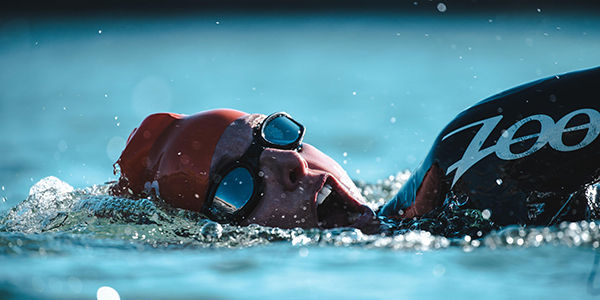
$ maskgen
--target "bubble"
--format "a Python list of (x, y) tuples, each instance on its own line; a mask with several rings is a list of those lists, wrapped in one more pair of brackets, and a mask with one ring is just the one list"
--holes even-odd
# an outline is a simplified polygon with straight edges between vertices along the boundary
[(219, 239), (222, 235), (223, 230), (222, 226), (218, 223), (210, 221), (203, 225), (200, 232), (203, 235), (210, 240), (217, 239)]
[(394, 117), (393, 116), (390, 120), (391, 123), (395, 123), (396, 122), (396, 118)]
[(122, 137), (116, 136), (109, 141), (106, 148), (106, 152), (108, 157), (111, 161), (116, 161), (119, 157), (123, 149), (125, 148), (126, 142)]
[(445, 4), (443, 3), (439, 3), (437, 6), (438, 11), (443, 12), (445, 12), (447, 8)]
[(166, 111), (170, 110), (171, 99), (171, 90), (168, 84), (160, 78), (154, 77), (149, 77), (142, 80), (134, 87), (131, 101), (132, 109), (136, 115), (144, 117), (151, 113), (159, 111)]
[(527, 38), (526, 40), (525, 38), (525, 44), (530, 47), (534, 46), (533, 45), (533, 40), (531, 38)]
[(309, 251), (307, 247), (301, 247), (299, 251), (299, 255), (302, 257), (307, 257), (307, 256), (309, 253)]
[(496, 180), (497, 185), (502, 185), (503, 182), (502, 179), (499, 178), (497, 179)]
[(36, 276), (32, 278), (32, 286), (34, 290), (41, 293), (44, 289), (44, 282), (40, 277)]
[(436, 278), (440, 278), (440, 277), (444, 276), (446, 271), (444, 266), (442, 265), (436, 265), (433, 269), (433, 274)]
[(63, 153), (67, 151), (68, 146), (66, 141), (62, 140), (58, 143), (58, 148), (61, 153)]
[(97, 299), (100, 300), (120, 300), (120, 296), (116, 290), (112, 288), (107, 286), (103, 286), (98, 289), (97, 294)]
[(68, 281), (68, 285), (71, 291), (75, 293), (80, 293), (82, 289), (82, 284), (80, 279), (76, 277), (69, 277)]

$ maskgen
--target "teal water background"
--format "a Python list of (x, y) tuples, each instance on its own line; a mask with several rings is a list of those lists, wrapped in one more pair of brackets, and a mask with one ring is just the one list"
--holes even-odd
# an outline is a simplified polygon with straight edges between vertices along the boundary
[[(0, 213), (26, 199), (32, 185), (47, 176), (55, 176), (78, 189), (116, 179), (111, 170), (130, 132), (149, 113), (166, 111), (190, 114), (211, 108), (226, 107), (266, 114), (284, 109), (308, 127), (306, 140), (342, 163), (353, 179), (375, 182), (404, 169), (414, 169), (425, 155), (438, 132), (462, 109), (499, 91), (546, 76), (600, 65), (600, 20), (594, 12), (532, 9), (515, 12), (505, 11), (458, 14), (448, 10), (416, 14), (393, 12), (216, 12), (142, 15), (78, 14), (30, 16), (4, 14), (0, 20), (0, 166)], [(0, 237), (0, 298), (50, 298), (93, 299), (101, 285), (116, 288), (122, 299), (157, 298), (253, 299), (260, 298), (400, 298), (497, 299), (520, 298), (573, 299), (598, 298), (586, 290), (596, 251), (590, 247), (563, 246), (480, 248), (466, 252), (461, 246), (429, 251), (308, 245), (299, 246), (284, 242), (241, 249), (204, 248), (191, 246), (154, 248), (104, 237), (55, 234), (12, 235)], [(20, 239), (23, 250), (12, 250)]]

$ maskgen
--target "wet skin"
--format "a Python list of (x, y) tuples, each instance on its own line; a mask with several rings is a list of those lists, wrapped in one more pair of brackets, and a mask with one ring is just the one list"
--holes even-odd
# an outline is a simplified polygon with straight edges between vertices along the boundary
[[(309, 144), (303, 143), (302, 150), (298, 151), (268, 148), (263, 151), (259, 159), (259, 168), (263, 177), (263, 195), (255, 208), (240, 225), (258, 224), (264, 226), (287, 228), (323, 228), (348, 227), (359, 228), (365, 233), (375, 233), (379, 228), (379, 221), (371, 209), (367, 207), (357, 188), (344, 170), (331, 158)], [(217, 145), (212, 159), (210, 173), (214, 174), (220, 167), (240, 158), (252, 143), (252, 130), (267, 116), (259, 114), (251, 114), (239, 118), (224, 131)], [(326, 183), (330, 185), (332, 192), (321, 205), (317, 205), (317, 195)]]

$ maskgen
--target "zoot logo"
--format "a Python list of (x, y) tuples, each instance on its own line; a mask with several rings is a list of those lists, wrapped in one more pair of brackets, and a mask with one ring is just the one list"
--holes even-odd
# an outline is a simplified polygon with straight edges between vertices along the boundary
[[(495, 144), (484, 149), (480, 148), (503, 117), (504, 116), (500, 115), (466, 125), (449, 133), (442, 138), (442, 141), (451, 136), (464, 130), (480, 125), (482, 125), (476, 134), (465, 151), (462, 158), (448, 168), (446, 175), (456, 170), (455, 174), (451, 187), (452, 188), (457, 181), (465, 172), (482, 159), (493, 153), (499, 158), (505, 160), (513, 160), (522, 158), (532, 154), (548, 144), (555, 150), (563, 152), (567, 152), (580, 149), (588, 145), (595, 140), (600, 133), (600, 113), (594, 109), (584, 108), (572, 112), (564, 116), (556, 124), (550, 116), (542, 114), (533, 115), (519, 120), (503, 132), (501, 136)], [(563, 133), (574, 131), (588, 129), (585, 137), (577, 144), (569, 146), (564, 144), (562, 139)], [(541, 125), (540, 132), (516, 138), (514, 136), (518, 129), (525, 124), (532, 121), (538, 121)], [(519, 153), (512, 153), (510, 146), (521, 141), (537, 138), (536, 142), (526, 151)], [(589, 123), (583, 124), (576, 126), (565, 128), (569, 121), (576, 116), (583, 114), (589, 116)]]

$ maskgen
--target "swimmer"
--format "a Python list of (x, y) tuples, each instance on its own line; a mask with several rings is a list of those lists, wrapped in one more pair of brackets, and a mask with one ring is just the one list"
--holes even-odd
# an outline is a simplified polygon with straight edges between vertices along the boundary
[(161, 113), (148, 116), (137, 129), (133, 130), (121, 155), (116, 163), (120, 168), (121, 175), (119, 180), (112, 188), (112, 194), (122, 196), (138, 198), (156, 195), (172, 206), (202, 213), (211, 219), (219, 222), (243, 225), (254, 224), (284, 228), (323, 228), (350, 227), (357, 228), (366, 233), (376, 233), (379, 229), (379, 220), (373, 211), (366, 205), (358, 189), (339, 164), (313, 146), (302, 142), (305, 132), (304, 126), (287, 114), (282, 112), (269, 115), (250, 114), (228, 109), (216, 109), (187, 116), (168, 113)]
[(137, 198), (156, 195), (172, 206), (199, 212), (218, 222), (243, 225), (254, 224), (284, 228), (319, 228), (354, 227), (368, 234), (380, 231), (380, 217), (395, 220), (418, 218), (449, 205), (480, 210), (483, 215), (499, 225), (520, 224), (553, 225), (560, 221), (595, 219), (599, 213), (593, 187), (600, 177), (600, 81), (600, 67), (539, 80), (517, 87), (484, 100), (462, 112), (440, 133), (429, 153), (394, 198), (383, 206), (376, 214), (366, 205), (357, 188), (340, 165), (311, 145), (302, 142), (305, 131), (304, 126), (285, 113), (276, 113), (268, 116), (225, 109), (211, 110), (188, 116), (168, 113), (150, 115), (131, 134), (117, 164), (122, 175), (111, 191), (115, 195)]

